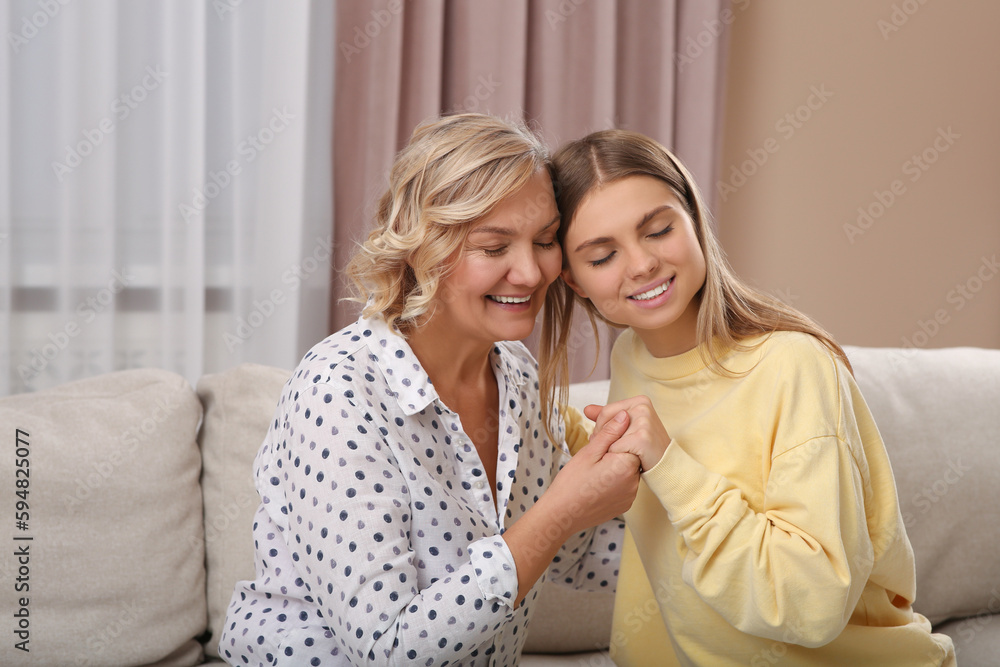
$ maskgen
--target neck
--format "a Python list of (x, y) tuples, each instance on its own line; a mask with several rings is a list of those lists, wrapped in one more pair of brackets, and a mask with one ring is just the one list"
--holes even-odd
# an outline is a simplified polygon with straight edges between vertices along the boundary
[(700, 303), (700, 299), (694, 298), (683, 313), (673, 322), (667, 326), (658, 329), (646, 330), (635, 329), (636, 334), (654, 357), (662, 358), (680, 355), (697, 347), (697, 322)]
[(462, 340), (434, 326), (432, 318), (424, 323), (415, 327), (406, 340), (442, 398), (453, 396), (458, 393), (457, 389), (477, 386), (485, 380), (495, 382), (490, 357), (493, 344), (484, 345), (480, 342), (473, 342)]

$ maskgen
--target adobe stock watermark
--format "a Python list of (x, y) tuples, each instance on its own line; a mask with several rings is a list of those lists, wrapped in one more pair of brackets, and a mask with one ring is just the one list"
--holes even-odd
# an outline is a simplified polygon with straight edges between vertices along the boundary
[(825, 84), (810, 86), (810, 92), (804, 102), (793, 110), (786, 113), (775, 122), (774, 127), (780, 138), (772, 136), (767, 138), (760, 147), (746, 149), (747, 158), (738, 164), (732, 164), (728, 181), (718, 181), (716, 185), (721, 201), (725, 202), (731, 194), (735, 193), (746, 184), (751, 177), (755, 175), (782, 146), (782, 141), (788, 141), (834, 96), (833, 92), (827, 89)]
[(209, 171), (208, 178), (200, 188), (194, 188), (190, 204), (178, 203), (179, 213), (187, 224), (205, 210), (209, 203), (217, 197), (231, 184), (235, 177), (241, 174), (244, 166), (253, 162), (290, 124), (297, 117), (288, 111), (285, 106), (281, 109), (273, 108), (272, 113), (266, 124), (253, 134), (249, 135), (236, 146), (236, 156), (226, 162), (224, 168), (217, 171)]
[(150, 413), (139, 422), (132, 425), (118, 436), (117, 442), (110, 451), (99, 460), (92, 462), (89, 468), (85, 468), (76, 480), (72, 493), (64, 493), (63, 497), (64, 509), (71, 514), (96, 491), (106, 484), (120, 467), (133, 459), (141, 444), (151, 441), (161, 425), (171, 419), (178, 407), (178, 402), (168, 397), (158, 399), (156, 405)]
[[(706, 50), (720, 38), (726, 26), (731, 25), (736, 19), (738, 13), (743, 11), (750, 5), (750, 0), (733, 0), (731, 6), (727, 7), (714, 19), (706, 19), (702, 21), (703, 28), (693, 36), (688, 36), (682, 45), (679, 45), (673, 56), (674, 65), (679, 71), (683, 71), (688, 65), (692, 64), (704, 54)], [(732, 7), (736, 7), (737, 11), (733, 11)]]
[[(878, 220), (907, 192), (907, 183), (901, 178), (894, 178), (886, 190), (873, 190), (873, 201), (857, 208), (857, 217), (854, 223), (845, 223), (843, 229), (848, 240), (852, 244), (873, 227)], [(900, 169), (903, 176), (908, 176), (909, 183), (915, 183), (953, 146), (961, 136), (953, 131), (951, 125), (946, 128), (937, 127), (937, 135), (929, 145), (919, 153), (914, 154), (902, 163)]]
[(576, 667), (615, 667), (610, 657), (601, 651), (607, 647), (602, 643), (594, 642), (591, 648), (591, 653), (578, 659), (576, 663)]
[(565, 23), (572, 14), (583, 4), (588, 0), (561, 0), (555, 10), (549, 9), (544, 12), (545, 19), (550, 29), (554, 31), (561, 23)]
[[(972, 471), (973, 467), (962, 463), (961, 456), (953, 459), (949, 456), (943, 474), (933, 482), (923, 488), (912, 497), (911, 502), (922, 517), (931, 511), (934, 505), (941, 501), (953, 487), (962, 481), (966, 473)], [(902, 516), (904, 525), (908, 529), (912, 529), (917, 524), (917, 516), (909, 512), (904, 512)]]
[(70, 341), (82, 332), (82, 325), (90, 324), (114, 301), (114, 297), (132, 282), (135, 278), (115, 269), (108, 283), (94, 294), (79, 302), (74, 311), (77, 315), (46, 336), (48, 341), (39, 348), (33, 348), (29, 350), (27, 361), (17, 366), (17, 372), (23, 382), (28, 382), (44, 371), (69, 345)]
[(501, 84), (501, 82), (494, 80), (492, 72), (485, 78), (480, 75), (477, 79), (477, 85), (471, 94), (465, 97), (460, 104), (451, 109), (451, 113), (470, 113), (478, 111), (481, 103), (486, 102)]
[(110, 106), (111, 115), (106, 116), (97, 122), (96, 127), (85, 129), (81, 132), (82, 138), (73, 145), (65, 146), (65, 156), (62, 162), (52, 161), (52, 170), (60, 183), (82, 163), (104, 141), (105, 137), (114, 132), (118, 124), (122, 122), (160, 86), (167, 76), (166, 72), (162, 71), (159, 66), (147, 66), (143, 77), (139, 83), (113, 100)]
[(139, 619), (140, 608), (137, 602), (120, 602), (118, 611), (101, 631), (88, 637), (86, 641), (87, 651), (80, 651), (72, 663), (74, 667), (96, 667), (108, 664), (108, 656), (101, 657), (105, 650), (112, 648), (120, 643), (119, 637), (128, 632), (135, 626)]
[(978, 266), (967, 279), (954, 285), (946, 294), (945, 301), (950, 307), (938, 307), (928, 319), (918, 319), (916, 330), (901, 339), (901, 348), (894, 351), (890, 357), (891, 367), (896, 368), (898, 363), (913, 356), (916, 350), (927, 346), (934, 337), (951, 321), (952, 313), (963, 310), (1000, 271), (1000, 264), (995, 253), (989, 256), (983, 255)]
[(928, 0), (904, 0), (900, 3), (894, 3), (888, 18), (881, 18), (876, 21), (876, 26), (879, 30), (884, 40), (888, 40), (892, 34), (899, 31), (910, 19), (914, 15), (926, 4)]
[(215, 11), (217, 16), (220, 21), (224, 21), (231, 14), (235, 13), (237, 9), (243, 4), (243, 0), (212, 0), (211, 6)]
[(312, 252), (299, 261), (294, 263), (281, 274), (281, 281), (287, 288), (275, 288), (263, 299), (253, 301), (251, 311), (244, 317), (238, 317), (234, 331), (223, 333), (223, 339), (227, 348), (231, 352), (251, 338), (255, 331), (273, 316), (287, 300), (286, 290), (293, 293), (299, 290), (302, 284), (314, 273), (321, 268), (329, 269), (333, 251), (332, 235), (325, 238), (317, 238)]
[[(985, 606), (975, 614), (964, 619), (957, 625), (957, 634), (962, 640), (962, 644), (968, 646), (973, 642), (978, 634), (988, 626), (997, 622), (1000, 617), (1000, 585), (995, 585), (990, 592), (990, 597)], [(956, 658), (960, 653), (960, 648), (956, 648)]]
[(793, 293), (791, 287), (775, 289), (772, 294), (774, 298), (783, 303), (790, 306), (800, 299), (800, 296)]
[(69, 4), (73, 0), (35, 0), (40, 9), (29, 16), (22, 17), (20, 29), (17, 33), (8, 31), (7, 35), (8, 41), (15, 55), (19, 54), (22, 48), (26, 45), (60, 13), (63, 7)]
[(349, 42), (343, 40), (337, 45), (347, 63), (351, 63), (353, 57), (359, 54), (370, 45), (403, 9), (403, 0), (388, 0), (386, 7), (382, 9), (372, 9), (370, 13), (372, 19), (361, 25), (356, 25), (353, 29), (353, 39)]
[(783, 623), (783, 631), (780, 640), (776, 638), (769, 647), (762, 649), (752, 656), (749, 665), (753, 667), (769, 667), (781, 663), (787, 654), (790, 645), (795, 646), (803, 642), (805, 636), (801, 628), (792, 618)]
[(611, 658), (615, 657), (616, 653), (627, 645), (627, 632), (633, 635), (639, 634), (654, 619), (662, 622), (661, 607), (667, 605), (676, 594), (678, 589), (686, 585), (675, 575), (671, 575), (665, 579), (658, 578), (652, 597), (636, 604), (621, 616), (621, 629), (616, 631), (610, 638), (610, 646)]
[[(205, 526), (204, 543), (209, 545), (224, 536), (231, 526), (236, 525), (239, 529), (244, 527), (237, 521), (246, 509), (256, 507), (258, 500), (256, 494), (242, 493), (237, 497), (228, 499), (220, 505), (221, 513), (213, 517), (211, 521)], [(188, 538), (189, 544), (193, 549), (203, 545), (198, 537), (193, 535)]]

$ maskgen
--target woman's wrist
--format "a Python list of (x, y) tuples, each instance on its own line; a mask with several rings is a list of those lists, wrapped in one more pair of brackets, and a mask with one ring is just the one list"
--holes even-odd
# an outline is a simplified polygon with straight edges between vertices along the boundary
[(537, 553), (555, 553), (562, 544), (575, 532), (573, 518), (569, 510), (560, 503), (550, 489), (531, 507), (524, 514), (511, 528), (517, 527), (519, 531), (524, 533), (522, 544), (529, 546), (531, 551)]
[(517, 607), (538, 579), (546, 570), (560, 547), (572, 533), (565, 530), (544, 501), (544, 495), (533, 506), (503, 533), (503, 537), (514, 560), (518, 583), (518, 591), (514, 606)]
[(670, 443), (668, 442), (666, 446), (661, 449), (657, 447), (652, 447), (643, 452), (641, 459), (642, 471), (645, 473), (650, 471), (657, 467), (663, 460)]

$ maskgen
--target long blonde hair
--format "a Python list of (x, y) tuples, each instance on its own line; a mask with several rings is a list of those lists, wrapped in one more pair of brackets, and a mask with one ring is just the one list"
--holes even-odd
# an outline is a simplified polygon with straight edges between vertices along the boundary
[(422, 318), (432, 312), (440, 283), (454, 268), (456, 258), (474, 222), (486, 215), (503, 200), (520, 189), (538, 170), (548, 166), (548, 150), (526, 126), (487, 115), (468, 113), (437, 118), (416, 127), (407, 145), (396, 156), (389, 175), (389, 186), (378, 202), (373, 229), (354, 254), (346, 268), (355, 288), (354, 301), (365, 303), (364, 316), (378, 315), (405, 336)]
[[(557, 202), (562, 219), (559, 235), (561, 243), (582, 201), (596, 189), (626, 177), (641, 175), (654, 177), (666, 183), (684, 205), (694, 224), (695, 233), (706, 261), (706, 281), (696, 296), (700, 299), (696, 334), (700, 352), (707, 365), (720, 374), (733, 376), (720, 362), (721, 354), (730, 349), (749, 349), (742, 341), (754, 336), (779, 331), (793, 331), (811, 334), (825, 344), (850, 370), (851, 366), (843, 350), (828, 332), (806, 315), (774, 298), (747, 285), (731, 269), (713, 229), (707, 208), (691, 175), (679, 160), (659, 143), (639, 133), (623, 130), (604, 130), (566, 144), (553, 156), (552, 169)], [(568, 340), (574, 307), (578, 303), (583, 307), (597, 336), (596, 319), (606, 321), (589, 300), (578, 296), (560, 279), (549, 288), (543, 324), (539, 357), (542, 409), (551, 410), (549, 401), (566, 402), (569, 376), (568, 363)]]

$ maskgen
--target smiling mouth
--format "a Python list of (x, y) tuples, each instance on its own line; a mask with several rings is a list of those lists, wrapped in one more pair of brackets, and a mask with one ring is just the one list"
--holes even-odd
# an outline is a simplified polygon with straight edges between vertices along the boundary
[(518, 297), (493, 295), (489, 295), (486, 297), (498, 303), (511, 304), (519, 304), (529, 302), (532, 296)]
[(652, 289), (642, 293), (630, 296), (628, 298), (633, 300), (644, 301), (652, 299), (666, 291), (675, 279), (672, 277), (667, 281)]

